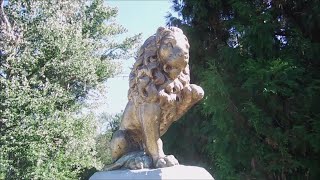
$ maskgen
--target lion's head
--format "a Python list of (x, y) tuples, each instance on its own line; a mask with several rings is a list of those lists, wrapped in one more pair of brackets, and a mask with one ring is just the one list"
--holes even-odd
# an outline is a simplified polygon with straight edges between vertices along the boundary
[(189, 84), (190, 79), (189, 76), (189, 69), (188, 65), (189, 59), (189, 44), (187, 39), (181, 29), (174, 27), (166, 28), (160, 27), (155, 34), (147, 39), (138, 51), (138, 55), (130, 76), (130, 80), (129, 99), (136, 99), (136, 97), (141, 97), (139, 101), (156, 101), (159, 95), (159, 91), (166, 88), (165, 86), (176, 84), (181, 84), (180, 89), (184, 86)]
[(158, 57), (163, 65), (163, 70), (167, 73), (169, 78), (173, 79), (177, 78), (180, 74), (186, 67), (189, 61), (189, 48), (190, 46), (186, 37), (180, 29), (172, 27), (171, 29), (159, 28), (157, 33), (159, 37), (158, 48)]

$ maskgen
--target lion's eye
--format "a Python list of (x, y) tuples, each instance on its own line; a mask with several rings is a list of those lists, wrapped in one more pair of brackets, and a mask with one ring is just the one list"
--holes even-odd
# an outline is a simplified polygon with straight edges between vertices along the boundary
[(165, 65), (164, 68), (165, 73), (166, 72), (170, 72), (172, 69), (173, 68), (169, 65)]
[(173, 44), (170, 42), (168, 42), (167, 45), (168, 47), (173, 48)]

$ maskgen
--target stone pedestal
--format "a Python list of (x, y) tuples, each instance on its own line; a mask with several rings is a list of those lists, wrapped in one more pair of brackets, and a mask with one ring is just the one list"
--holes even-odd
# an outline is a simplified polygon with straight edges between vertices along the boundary
[(183, 180), (191, 179), (193, 180), (197, 179), (198, 180), (214, 180), (214, 178), (203, 168), (194, 166), (190, 166), (176, 165), (178, 166), (169, 167), (165, 168), (153, 169), (130, 170), (118, 170), (101, 172), (97, 172), (93, 175), (91, 176), (89, 180), (106, 180), (110, 179), (115, 180), (143, 180), (141, 179), (150, 180), (163, 180), (167, 179), (174, 180), (178, 179)]

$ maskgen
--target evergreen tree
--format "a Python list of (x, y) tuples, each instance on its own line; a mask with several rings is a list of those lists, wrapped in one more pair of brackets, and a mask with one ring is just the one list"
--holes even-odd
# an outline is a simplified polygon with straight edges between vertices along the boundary
[[(178, 141), (171, 137), (164, 140), (170, 145), (168, 150), (179, 153), (185, 152), (189, 154), (179, 154), (187, 162), (193, 162), (202, 159), (212, 171), (217, 179), (317, 179), (320, 171), (320, 111), (317, 105), (320, 99), (320, 64), (318, 58), (320, 54), (320, 25), (319, 21), (320, 9), (320, 4), (317, 0), (270, 1), (209, 0), (202, 1), (184, 0), (173, 0), (173, 7), (181, 15), (182, 19), (169, 17), (169, 24), (180, 26), (187, 35), (191, 45), (190, 56), (191, 70), (193, 82), (201, 84), (205, 91), (205, 98), (201, 103), (170, 129), (167, 135), (182, 134), (189, 136), (179, 136)], [(192, 148), (185, 150), (177, 147), (188, 148), (179, 143), (193, 144)]]
[(117, 10), (104, 5), (104, 0), (9, 0), (5, 5), (4, 0), (0, 0), (0, 104), (0, 179), (78, 179), (85, 170), (99, 165), (95, 158), (95, 144), (94, 140), (96, 129), (93, 117), (84, 117), (79, 115), (79, 109), (88, 91), (115, 73), (117, 68), (113, 60), (130, 54), (130, 49), (140, 36), (129, 37), (119, 44), (115, 39), (116, 35), (124, 33), (125, 29), (115, 23), (114, 19), (117, 14)]

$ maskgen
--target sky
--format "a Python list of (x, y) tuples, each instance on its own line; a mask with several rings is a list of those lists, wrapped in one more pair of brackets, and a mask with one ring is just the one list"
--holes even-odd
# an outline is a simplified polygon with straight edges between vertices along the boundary
[[(170, 12), (175, 14), (172, 9), (170, 0), (107, 0), (106, 4), (112, 7), (118, 7), (118, 15), (116, 19), (117, 23), (125, 27), (129, 31), (123, 36), (131, 36), (137, 34), (142, 33), (142, 43), (150, 36), (154, 34), (159, 26), (166, 26), (166, 21), (165, 16)], [(109, 78), (106, 83), (106, 96), (99, 100), (103, 102), (94, 110), (99, 113), (104, 112), (110, 114), (115, 114), (121, 112), (125, 107), (128, 101), (127, 99), (128, 85), (128, 76), (131, 68), (135, 60), (132, 58), (130, 59), (121, 61), (123, 65), (123, 70), (121, 74), (113, 78)]]

